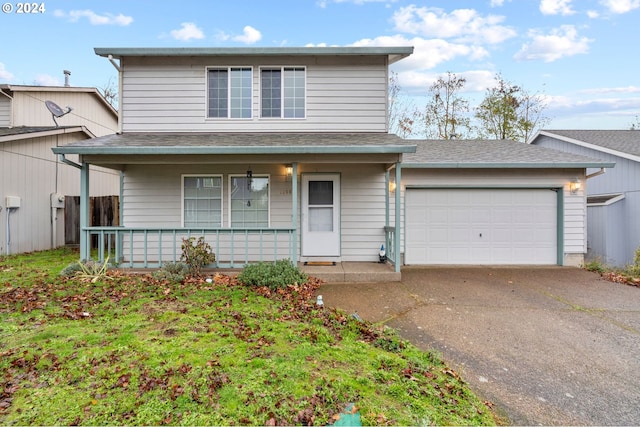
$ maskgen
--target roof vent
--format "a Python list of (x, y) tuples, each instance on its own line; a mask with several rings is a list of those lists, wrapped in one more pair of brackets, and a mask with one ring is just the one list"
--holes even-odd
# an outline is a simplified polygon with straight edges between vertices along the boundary
[(65, 81), (64, 86), (66, 87), (70, 87), (69, 78), (71, 74), (72, 73), (68, 70), (63, 70), (63, 73), (65, 77)]

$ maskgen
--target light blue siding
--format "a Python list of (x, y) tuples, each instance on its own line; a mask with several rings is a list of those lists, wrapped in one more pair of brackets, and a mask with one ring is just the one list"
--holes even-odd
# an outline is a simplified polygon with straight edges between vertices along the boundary
[[(549, 136), (541, 135), (536, 139), (536, 145), (595, 158), (608, 162), (615, 162), (615, 168), (606, 169), (605, 173), (586, 180), (585, 190), (587, 195), (624, 194), (625, 198), (618, 202), (608, 206), (593, 206), (587, 208), (588, 255), (589, 259), (598, 259), (612, 266), (623, 267), (632, 263), (635, 251), (640, 245), (640, 163), (626, 158), (566, 142)], [(596, 172), (596, 170), (588, 170), (587, 174)]]

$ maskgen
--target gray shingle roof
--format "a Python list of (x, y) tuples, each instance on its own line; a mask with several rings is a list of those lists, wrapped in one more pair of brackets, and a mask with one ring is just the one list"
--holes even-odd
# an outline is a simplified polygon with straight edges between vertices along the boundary
[(325, 134), (305, 133), (124, 133), (104, 136), (87, 141), (80, 141), (56, 148), (53, 152), (68, 154), (234, 154), (301, 153), (403, 153), (415, 151), (414, 144), (395, 135), (384, 133), (329, 133)]
[(542, 147), (506, 140), (410, 140), (417, 145), (416, 152), (403, 155), (403, 167), (448, 168), (452, 167), (475, 168), (548, 168), (569, 167), (610, 167), (614, 165), (607, 162), (607, 166), (601, 160), (567, 153)]
[(82, 126), (62, 126), (58, 127), (46, 126), (39, 127), (21, 126), (8, 128), (0, 128), (0, 143), (10, 142), (15, 140), (32, 138), (60, 134), (64, 134), (72, 132), (84, 132), (89, 137), (93, 136), (87, 129)]
[(49, 127), (34, 127), (18, 126), (20, 127), (4, 128), (0, 128), (0, 136), (8, 136), (21, 135), (30, 133), (34, 133), (48, 130), (57, 129), (51, 126)]
[(575, 141), (581, 142), (619, 152), (636, 156), (640, 156), (640, 130), (544, 130), (540, 134), (563, 137), (564, 140), (569, 139)]

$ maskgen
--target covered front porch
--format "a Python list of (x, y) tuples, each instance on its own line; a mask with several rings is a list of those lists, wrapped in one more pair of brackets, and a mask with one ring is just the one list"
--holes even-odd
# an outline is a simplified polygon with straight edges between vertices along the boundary
[[(393, 183), (401, 181), (401, 155), (416, 149), (395, 136), (386, 134), (276, 135), (238, 134), (146, 134), (142, 135), (115, 135), (53, 149), (66, 163), (79, 169), (81, 176), (81, 200), (80, 249), (82, 259), (110, 260), (121, 268), (138, 269), (160, 268), (164, 263), (180, 261), (183, 238), (204, 237), (216, 255), (216, 261), (208, 267), (219, 269), (238, 269), (249, 263), (287, 259), (304, 266), (305, 270), (319, 269), (316, 274), (328, 275), (331, 281), (353, 281), (357, 276), (373, 278), (376, 274), (391, 270), (391, 278), (400, 276), (400, 234), (400, 191), (393, 191)], [(330, 256), (317, 255), (304, 250), (304, 245), (316, 240), (309, 232), (308, 187), (309, 177), (326, 181), (333, 176), (338, 190), (335, 194), (340, 203), (334, 205), (335, 221), (330, 224), (338, 233), (338, 252)], [(122, 227), (88, 227), (90, 164), (120, 170), (123, 181), (120, 194)], [(204, 186), (219, 186), (218, 224), (187, 224), (186, 191), (185, 177), (215, 177)], [(236, 223), (234, 215), (234, 196), (259, 176), (267, 186), (262, 188), (269, 207), (263, 224)], [(384, 263), (379, 263), (378, 254), (381, 244), (385, 248)], [(70, 161), (65, 155), (78, 155), (78, 160)], [(244, 200), (247, 207), (258, 200)], [(91, 251), (91, 242), (97, 250)]]

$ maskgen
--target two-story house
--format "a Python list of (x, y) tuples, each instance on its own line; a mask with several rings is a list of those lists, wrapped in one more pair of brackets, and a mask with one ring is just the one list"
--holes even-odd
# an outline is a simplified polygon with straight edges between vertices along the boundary
[(601, 164), (592, 159), (507, 141), (407, 141), (387, 132), (389, 65), (412, 54), (413, 47), (307, 47), (295, 48), (96, 48), (95, 52), (113, 62), (120, 74), (120, 133), (53, 149), (59, 155), (78, 155), (85, 193), (90, 181), (89, 164), (114, 169), (123, 173), (121, 227), (88, 227), (84, 202), (82, 257), (87, 258), (89, 236), (115, 236), (116, 245), (105, 249), (125, 267), (154, 267), (179, 258), (182, 236), (205, 236), (216, 254), (218, 267), (239, 267), (248, 262), (284, 258), (307, 263), (379, 262), (381, 246), (398, 276), (402, 264), (577, 264), (584, 254), (584, 197), (575, 180), (584, 180), (585, 168)]
[[(35, 86), (0, 84), (0, 225), (0, 255), (19, 253), (48, 249), (65, 244), (65, 196), (80, 196), (80, 175), (79, 170), (65, 166), (53, 152), (52, 148), (75, 142), (115, 133), (118, 128), (118, 113), (95, 88), (64, 86)], [(94, 179), (89, 193), (93, 196), (119, 195), (119, 172), (109, 169), (92, 167)], [(56, 118), (47, 106), (53, 104), (61, 109), (64, 114)], [(69, 159), (76, 160), (77, 156), (70, 155)]]

